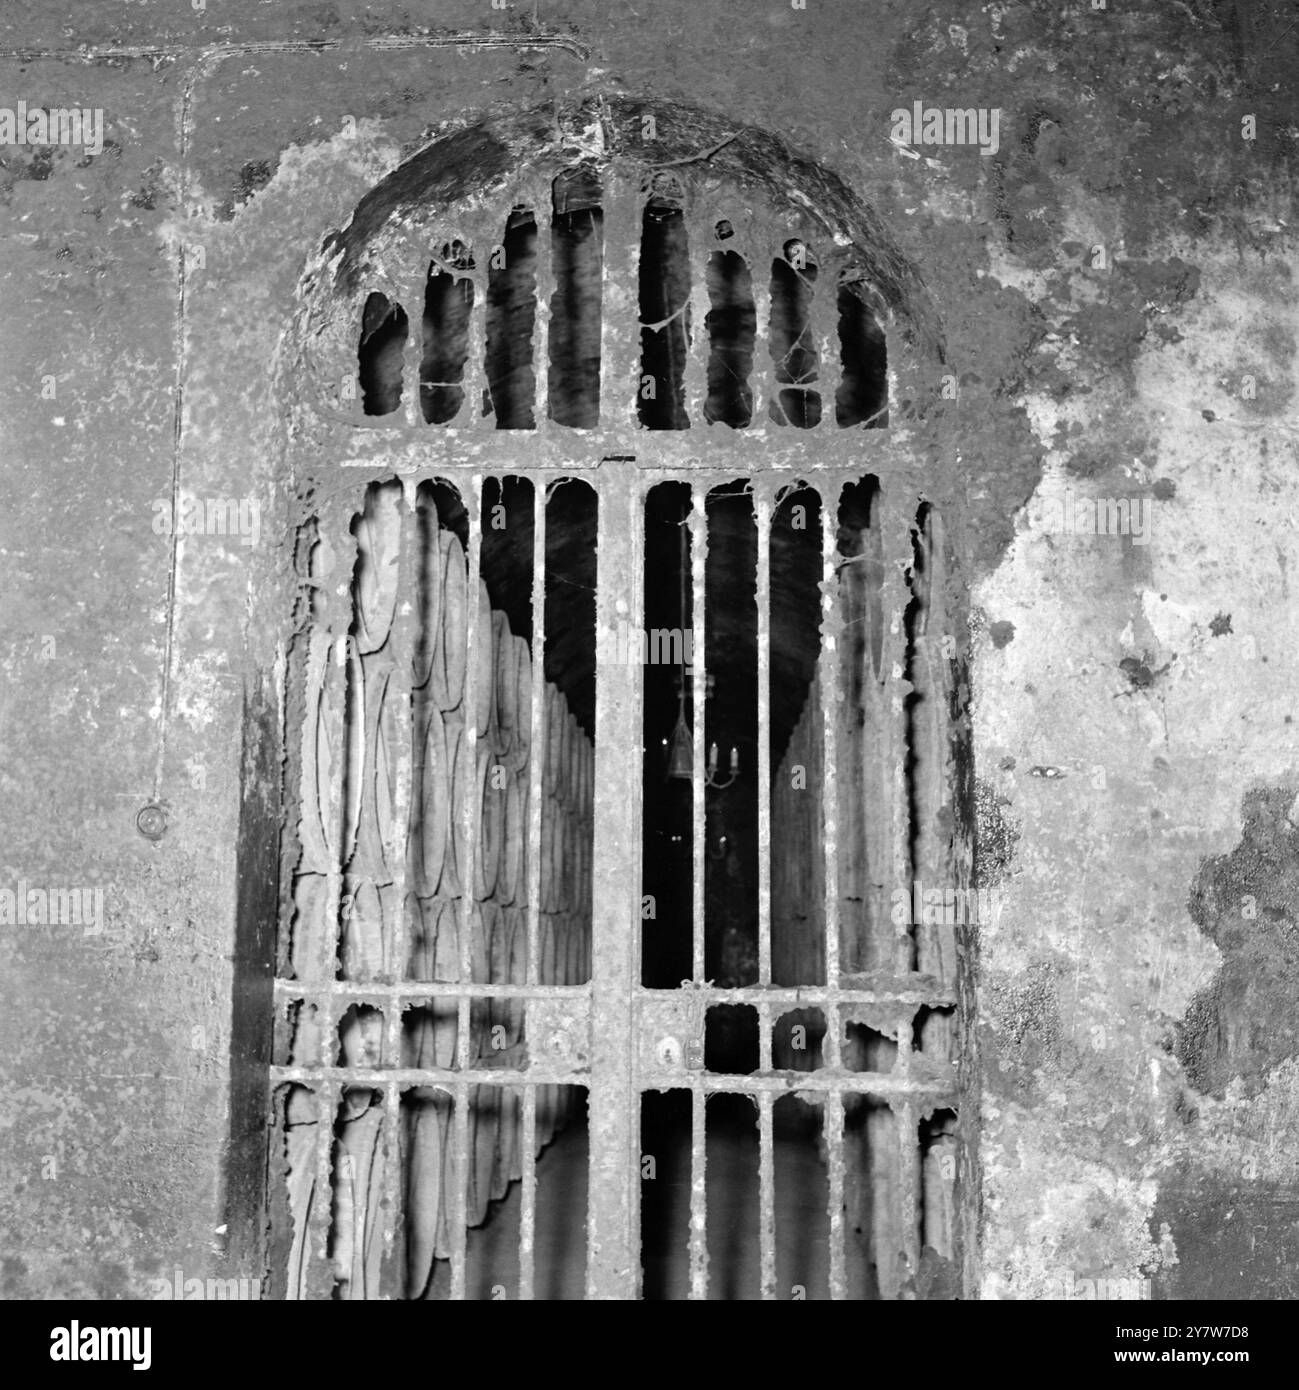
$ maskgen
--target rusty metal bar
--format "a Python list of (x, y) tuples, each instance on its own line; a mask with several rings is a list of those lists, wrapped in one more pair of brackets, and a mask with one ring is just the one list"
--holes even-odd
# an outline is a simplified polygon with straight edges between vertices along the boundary
[[(952, 1096), (956, 1082), (954, 1068), (936, 1069), (909, 1078), (890, 1073), (868, 1072), (843, 1072), (836, 1075), (787, 1069), (741, 1075), (692, 1072), (687, 1081), (679, 1070), (648, 1069), (639, 1077), (642, 1089), (669, 1089), (687, 1084), (707, 1094), (721, 1093), (782, 1095), (795, 1092), (856, 1094), (865, 1092), (885, 1098), (896, 1096), (940, 1100)], [(393, 1081), (402, 1086), (436, 1086), (442, 1088), (454, 1084), (502, 1086), (543, 1084), (558, 1085), (589, 1085), (590, 1073), (579, 1068), (559, 1065), (533, 1065), (527, 1069), (487, 1068), (392, 1068), (284, 1066), (270, 1068), (272, 1083), (296, 1082), (315, 1086), (330, 1080), (361, 1086), (382, 1087)]]
[[(343, 998), (365, 1002), (393, 997), (407, 998), (412, 1002), (459, 996), (503, 1000), (540, 998), (577, 999), (590, 994), (590, 983), (575, 985), (513, 985), (504, 983), (415, 981), (400, 983), (363, 982), (342, 980), (315, 986), (300, 981), (277, 979), (274, 983), (276, 994), (294, 1000), (324, 1001)], [(881, 988), (844, 987), (837, 990), (824, 985), (780, 986), (715, 987), (700, 992), (710, 1003), (747, 1003), (778, 1006), (814, 1006), (833, 999), (843, 1005), (904, 1004), (933, 1007), (953, 1007), (957, 1002), (953, 989), (939, 986), (932, 977), (911, 975), (915, 987)], [(660, 998), (664, 991), (636, 987), (636, 997)]]
[[(695, 1074), (691, 1098), (691, 1173), (689, 1243), (690, 1301), (706, 1300), (708, 1277), (706, 1174), (706, 1094), (699, 1082), (707, 1080), (707, 1074)], [(719, 1078), (718, 1081), (731, 1081), (731, 1077)], [(719, 1090), (732, 1088), (718, 1086)]]
[[(637, 470), (658, 480), (678, 481), (691, 477), (732, 483), (737, 476), (768, 472), (796, 478), (817, 474), (839, 474), (852, 481), (867, 473), (900, 483), (912, 481), (915, 463), (905, 469), (896, 450), (890, 450), (888, 430), (827, 431), (824, 437), (803, 430), (731, 431), (722, 426), (726, 437), (704, 436), (718, 441), (719, 448), (701, 456), (701, 437), (692, 430), (654, 432), (653, 455), (637, 459)], [(423, 427), (416, 437), (403, 431), (362, 425), (344, 432), (324, 431), (321, 448), (333, 448), (337, 461), (334, 467), (372, 474), (413, 473), (454, 478), (482, 467), (468, 460), (464, 435), (451, 429)], [(583, 430), (579, 455), (571, 427), (554, 425), (528, 433), (529, 474), (544, 470), (566, 475), (599, 473), (602, 459), (629, 453), (627, 427)], [(733, 452), (743, 444), (744, 454)]]
[[(391, 974), (399, 982), (407, 976), (408, 951), (406, 890), (409, 862), (415, 728), (413, 713), (413, 668), (417, 614), (415, 581), (418, 546), (416, 523), (416, 483), (411, 479), (402, 480), (403, 507), (399, 539), (397, 594), (390, 639), (396, 666), (389, 678), (385, 699), (396, 701), (398, 733), (391, 838), (383, 848), (393, 880), (390, 892), (393, 906), (388, 961)], [(384, 1060), (393, 1064), (400, 1056), (403, 999), (395, 994), (385, 1015)]]
[[(746, 247), (746, 261), (749, 268), (755, 312), (755, 340), (749, 384), (753, 394), (753, 414), (750, 428), (762, 430), (775, 427), (769, 416), (770, 405), (778, 388), (775, 381), (775, 365), (771, 350), (771, 256), (760, 251), (752, 255)], [(766, 466), (766, 460), (754, 459), (754, 466)]]
[(599, 492), (595, 768), (595, 804), (601, 808), (594, 827), (592, 1006), (591, 1010), (590, 1167), (586, 1293), (590, 1299), (629, 1299), (635, 1296), (639, 1255), (634, 1236), (638, 1173), (633, 1112), (639, 1094), (634, 1076), (632, 995), (636, 974), (634, 918), (640, 871), (640, 768), (627, 755), (641, 745), (640, 706), (641, 665), (610, 660), (626, 613), (642, 613), (643, 531), (639, 524), (640, 483), (633, 467), (610, 461)]
[(423, 348), (422, 327), (429, 265), (428, 258), (415, 258), (409, 282), (389, 294), (390, 302), (399, 304), (407, 318), (407, 333), (402, 355), (402, 398), (398, 410), (390, 416), (376, 418), (394, 423), (397, 416), (404, 419), (407, 429), (425, 431), (429, 429), (423, 418), (421, 376)]
[(644, 202), (638, 186), (620, 172), (607, 167), (603, 192), (603, 223), (600, 421), (616, 437), (608, 452), (618, 454), (627, 452), (626, 430), (638, 429), (637, 404), (641, 366), (641, 334), (637, 325), (640, 317), (636, 293), (639, 275)]
[[(896, 1209), (901, 1230), (902, 1248), (899, 1253), (905, 1259), (905, 1269), (900, 1277), (914, 1280), (918, 1272), (920, 1251), (919, 1228), (919, 1196), (922, 1177), (917, 1107), (912, 1096), (895, 1097), (891, 1101), (898, 1147), (898, 1189)], [(897, 1033), (897, 1052), (893, 1072), (905, 1081), (913, 1079), (913, 1019), (904, 1019), (899, 1022)]]
[(695, 255), (687, 254), (687, 263), (691, 276), (687, 293), (688, 317), (684, 325), (685, 359), (683, 370), (683, 400), (690, 429), (706, 427), (705, 412), (707, 397), (707, 371), (710, 353), (710, 343), (706, 328), (706, 317), (709, 306), (705, 274), (694, 273), (707, 265), (709, 237), (704, 224), (686, 217), (687, 249), (694, 243)]
[[(348, 686), (352, 678), (349, 633), (353, 620), (351, 586), (326, 583), (321, 586), (325, 593), (333, 647), (327, 659), (343, 670), (341, 707), (338, 712), (337, 739), (327, 813), (332, 819), (333, 849), (327, 881), (324, 921), (320, 924), (318, 975), (320, 981), (332, 981), (336, 975), (341, 918), (344, 869), (349, 853), (347, 791), (350, 773), (353, 779), (360, 776), (360, 769), (349, 769)], [(357, 542), (348, 533), (328, 539), (330, 547), (339, 559), (334, 571), (338, 574), (350, 576), (355, 569)], [(321, 1022), (329, 1037), (336, 1021), (326, 1005), (326, 1016)], [(322, 693), (329, 680), (327, 674), (322, 682)], [(320, 529), (323, 537), (323, 518)]]
[[(923, 582), (916, 587), (923, 606), (919, 616), (913, 676), (919, 699), (914, 703), (910, 732), (914, 767), (915, 875), (927, 885), (946, 890), (961, 890), (969, 885), (968, 863), (962, 863), (949, 815), (946, 830), (941, 809), (953, 799), (954, 774), (950, 722), (955, 662), (945, 654), (943, 641), (955, 638), (947, 597), (947, 552), (942, 521), (935, 507), (926, 508), (924, 526), (915, 540), (925, 571)], [(954, 989), (957, 980), (956, 933), (953, 925), (941, 922), (916, 926), (916, 965)], [(949, 1059), (954, 1037), (953, 1018), (932, 1012), (924, 1022), (917, 1040), (919, 1051)]]
[(487, 273), (483, 251), (490, 255), (491, 237), (485, 234), (481, 242), (474, 237), (469, 244), (474, 248), (476, 271), (455, 278), (468, 280), (473, 294), (469, 312), (466, 359), (462, 375), (463, 398), (461, 407), (451, 424), (470, 431), (483, 428), (483, 396), (488, 384), (486, 365)]
[[(327, 841), (333, 833), (323, 920), (317, 923), (319, 959), (314, 970), (322, 986), (316, 1005), (322, 1057), (331, 1055), (337, 1034), (337, 1009), (328, 985), (336, 973), (342, 899), (343, 869), (348, 850), (346, 794), (349, 746), (346, 692), (339, 706), (331, 784), (322, 818), (333, 822), (327, 828)], [(334, 1123), (340, 1100), (340, 1087), (331, 1081), (316, 1085), (315, 1098), (318, 1116), (316, 1193), (303, 1252), (302, 1287), (307, 1290), (313, 1253), (323, 1269), (328, 1269), (328, 1249), (333, 1219), (331, 1172)], [(348, 632), (353, 621), (351, 585), (323, 584), (332, 648), (326, 659), (344, 668), (342, 687), (345, 693), (348, 678)], [(336, 573), (349, 576), (354, 570), (356, 542), (346, 533), (328, 538), (330, 547), (339, 558)], [(323, 517), (319, 529), (323, 538), (326, 524)], [(326, 674), (321, 687), (322, 700), (328, 678)]]
[(371, 1291), (376, 1297), (386, 1281), (391, 1281), (400, 1292), (404, 1293), (404, 1272), (399, 1267), (395, 1257), (397, 1226), (404, 1216), (403, 1207), (402, 1177), (404, 1167), (400, 1139), (400, 1092), (398, 1083), (390, 1081), (384, 1088), (384, 1109), (383, 1130), (377, 1142), (384, 1166), (383, 1182), (384, 1196), (382, 1207), (383, 1255), (380, 1267), (380, 1290)]
[(919, 1198), (921, 1179), (921, 1159), (917, 1108), (914, 1103), (904, 1102), (893, 1106), (899, 1147), (899, 1182), (898, 1209), (903, 1245), (902, 1253), (906, 1262), (904, 1278), (909, 1275), (913, 1281), (919, 1271), (920, 1249), (920, 1233)]
[[(313, 1254), (323, 1270), (329, 1270), (329, 1243), (333, 1222), (332, 1166), (334, 1125), (340, 1098), (340, 1087), (331, 1081), (317, 1085), (316, 1096), (318, 1123), (316, 1157), (316, 1188), (309, 1225), (308, 1237), (304, 1244), (302, 1286), (309, 1296), (312, 1284), (310, 1277)], [(334, 1283), (331, 1272), (328, 1279), (329, 1293)]]
[[(910, 520), (907, 509), (900, 506), (897, 492), (882, 495), (881, 526), (884, 539), (885, 573), (883, 607), (888, 617), (884, 662), (887, 677), (888, 709), (887, 766), (892, 773), (891, 826), (893, 889), (904, 891), (911, 902), (913, 873), (910, 846), (911, 816), (908, 765), (909, 744), (905, 701), (912, 688), (906, 677), (908, 653), (906, 613), (912, 595), (908, 579), (910, 560)], [(905, 972), (912, 971), (914, 958), (914, 926), (899, 926), (895, 940), (895, 969)]]
[(837, 749), (838, 745), (838, 710), (840, 694), (838, 643), (842, 624), (837, 609), (837, 493), (821, 497), (820, 514), (822, 529), (822, 641), (819, 662), (819, 685), (822, 708), (822, 805), (824, 844), (824, 915), (825, 977), (830, 993), (825, 1005), (826, 1034), (823, 1046), (824, 1066), (831, 1070), (839, 1069), (842, 1040), (837, 990), (840, 983), (840, 953)]
[[(643, 1089), (669, 1089), (687, 1084), (706, 1094), (730, 1093), (751, 1095), (800, 1093), (831, 1094), (870, 1094), (882, 1097), (911, 1097), (939, 1103), (955, 1094), (956, 1079), (954, 1073), (929, 1077), (900, 1078), (889, 1073), (865, 1072), (847, 1072), (832, 1076), (820, 1071), (781, 1070), (765, 1076), (757, 1074), (737, 1075), (694, 1072), (687, 1083), (679, 1072), (647, 1068), (640, 1078)], [(492, 1079), (501, 1079), (497, 1073)]]
[(521, 1138), (521, 1203), (519, 1249), (519, 1299), (524, 1302), (534, 1300), (536, 1195), (536, 1088), (532, 1085), (523, 1088)]
[(705, 979), (706, 842), (705, 779), (707, 684), (706, 562), (708, 546), (707, 531), (707, 493), (692, 487), (690, 520), (692, 593), (690, 621), (692, 633), (692, 700), (691, 719), (693, 762), (692, 773), (692, 981), (700, 985)]
[(845, 1242), (844, 1147), (843, 1141), (844, 1113), (841, 1092), (832, 1090), (825, 1096), (824, 1121), (828, 1163), (829, 1271), (829, 1291), (831, 1299), (841, 1301), (847, 1298)]
[[(760, 1298), (769, 1302), (777, 1298), (775, 1257), (776, 1251), (773, 1116), (774, 1096), (770, 1093), (762, 1093), (759, 1097), (759, 1140), (760, 1152), (759, 1175), (760, 1186), (759, 1221), (760, 1271)], [(770, 1046), (769, 1018), (764, 1033)]]
[[(477, 789), (477, 691), (479, 670), (478, 645), (481, 639), (490, 641), (490, 630), (480, 633), (478, 621), (481, 549), (481, 504), (482, 474), (477, 473), (462, 481), (462, 501), (469, 519), (466, 597), (466, 644), (465, 673), (461, 707), (463, 714), (461, 759), (464, 772), (461, 779), (462, 804), (452, 810), (460, 815), (466, 863), (458, 865), (461, 888), (458, 913), (460, 982), (467, 983), (473, 979), (473, 915), (475, 869), (478, 851), (477, 820), (481, 807), (475, 805)], [(457, 1040), (458, 1057), (462, 1068), (468, 1067), (470, 1042), (467, 998), (462, 998)]]
[[(449, 997), (459, 998), (462, 994), (468, 997), (505, 1000), (539, 998), (575, 999), (589, 994), (589, 984), (573, 985), (532, 985), (485, 982), (402, 981), (390, 983), (342, 980), (325, 985), (311, 985), (295, 980), (276, 979), (275, 986), (277, 993), (294, 999), (345, 998), (366, 1002), (387, 998), (408, 998), (412, 1002)], [(923, 1002), (930, 1002), (931, 996), (926, 992)]]
[[(475, 868), (478, 849), (476, 805), (478, 642), (490, 639), (490, 631), (480, 633), (478, 620), (481, 549), (481, 504), (482, 474), (476, 473), (461, 482), (461, 498), (469, 521), (466, 596), (466, 652), (463, 694), (462, 767), (462, 804), (452, 810), (460, 815), (463, 828), (464, 864), (459, 866), (461, 892), (458, 915), (459, 978), (462, 984), (473, 980), (473, 920)], [(470, 1067), (472, 1039), (470, 997), (462, 993), (459, 997), (456, 1046), (460, 1079), (454, 1089), (455, 1114), (453, 1124), (454, 1181), (450, 1237), (452, 1274), (451, 1300), (465, 1300), (468, 1192), (472, 1166), (468, 1148), (469, 1088), (463, 1077)]]
[[(472, 1167), (469, 1154), (468, 1103), (469, 1084), (462, 1080), (454, 1086), (453, 1140), (451, 1146), (451, 1183), (453, 1194), (449, 1235), (450, 1245), (451, 1281), (450, 1297), (452, 1301), (464, 1301), (466, 1297), (466, 1275), (468, 1187)], [(468, 1032), (468, 1005), (466, 1000), (461, 1007), (459, 1045)], [(444, 1175), (444, 1191), (447, 1179)]]
[(818, 257), (816, 278), (813, 284), (806, 329), (816, 356), (813, 382), (809, 384), (811, 391), (820, 398), (820, 415), (816, 429), (834, 429), (835, 401), (838, 378), (837, 368), (839, 364), (838, 335), (837, 287), (823, 259)]
[(544, 676), (545, 639), (546, 527), (547, 485), (544, 477), (536, 477), (533, 496), (534, 518), (532, 596), (532, 664), (528, 784), (529, 788), (527, 837), (526, 983), (535, 988), (539, 979), (539, 921), (541, 890), (542, 811), (545, 795), (543, 780), (548, 738), (548, 721), (545, 703), (546, 687)]
[[(820, 675), (822, 745), (822, 815), (825, 837), (825, 980), (831, 996), (825, 1003), (825, 1039), (821, 1046), (824, 1065), (831, 1073), (841, 1072), (843, 1039), (839, 915), (839, 704), (842, 698), (839, 647), (843, 625), (839, 594), (838, 559), (839, 484), (821, 486), (821, 641)], [(829, 1298), (839, 1302), (847, 1298), (845, 1180), (843, 1149), (843, 1090), (828, 1090), (823, 1116), (828, 1177)], [(813, 314), (818, 299), (813, 295)]]
[[(555, 289), (550, 228), (553, 217), (553, 207), (548, 203), (533, 210), (537, 228), (535, 247), (534, 310), (532, 341), (532, 361), (534, 384), (533, 417), (535, 430), (540, 431), (548, 419), (549, 399), (549, 354), (548, 341), (550, 308)], [(544, 481), (537, 475), (534, 479), (535, 486), (544, 494)], [(534, 632), (537, 624), (537, 613), (534, 605)], [(544, 683), (543, 677), (538, 673), (537, 682)]]
[(770, 692), (771, 580), (770, 551), (772, 514), (772, 500), (766, 485), (754, 483), (754, 501), (757, 536), (756, 602), (757, 606), (757, 682), (758, 880), (758, 982), (763, 986), (771, 984), (771, 803)]

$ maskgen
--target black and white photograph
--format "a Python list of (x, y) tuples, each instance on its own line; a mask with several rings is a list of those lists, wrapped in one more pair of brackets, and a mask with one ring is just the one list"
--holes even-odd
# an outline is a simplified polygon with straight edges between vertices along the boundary
[[(236, 1327), (273, 1328), (272, 1374), (360, 1338), (389, 1353), (373, 1314), (251, 1307), (306, 1302), (948, 1302), (969, 1311), (900, 1315), (910, 1337), (1060, 1319), (1088, 1319), (1054, 1354), (1086, 1364), (1257, 1362), (1270, 1305), (1299, 1299), (1299, 0), (4, 0), (0, 7), (0, 1068), (0, 1294), (43, 1382), (80, 1360), (177, 1375), (235, 1366)], [(508, 1353), (510, 1323), (475, 1316), (459, 1338)]]

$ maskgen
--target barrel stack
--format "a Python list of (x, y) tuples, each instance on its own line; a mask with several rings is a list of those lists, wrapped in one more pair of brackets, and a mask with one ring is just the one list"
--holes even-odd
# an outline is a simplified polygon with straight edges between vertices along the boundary
[[(457, 999), (419, 995), (419, 982), (569, 985), (590, 979), (593, 747), (557, 686), (544, 680), (534, 724), (532, 652), (481, 581), (473, 587), (464, 545), (426, 485), (413, 496), (396, 480), (370, 486), (363, 511), (333, 531), (323, 526), (307, 549), (309, 612), (291, 653), (290, 697), (303, 713), (290, 764), (303, 807), (292, 860), (293, 928), (277, 969), (325, 997), (338, 980), (352, 983), (346, 1006), (302, 1006), (280, 1020), (276, 1050), (289, 1063), (374, 1070), (389, 1067), (526, 1071), (532, 1044), (525, 1002), (473, 999), (462, 1054)], [(522, 1093), (516, 1085), (469, 1085), (465, 1152), (457, 1155), (453, 1087), (410, 1086), (400, 1095), (400, 1133), (392, 1133), (382, 1087), (363, 1078), (344, 1082), (326, 1101), (307, 1086), (287, 1086), (279, 1103), (286, 1190), (294, 1228), (288, 1275), (289, 1297), (312, 1296), (326, 1276), (314, 1257), (327, 1250), (333, 1292), (346, 1298), (378, 1297), (386, 1215), (400, 1207), (407, 1295), (425, 1294), (436, 1259), (450, 1258), (458, 1193), (465, 1192), (465, 1226), (479, 1225), (522, 1172)], [(538, 1153), (573, 1114), (574, 1088), (537, 1085), (535, 1141)], [(365, 996), (366, 983), (406, 985), (398, 1058), (388, 1053), (390, 995)], [(539, 803), (536, 902), (531, 901), (530, 812)], [(528, 962), (531, 914), (535, 914), (536, 964)]]

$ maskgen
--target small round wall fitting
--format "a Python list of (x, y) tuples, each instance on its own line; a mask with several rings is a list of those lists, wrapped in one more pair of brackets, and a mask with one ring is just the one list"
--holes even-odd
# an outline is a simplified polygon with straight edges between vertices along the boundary
[(155, 803), (148, 803), (137, 813), (136, 826), (140, 834), (153, 841), (159, 841), (167, 830), (167, 817), (162, 807)]

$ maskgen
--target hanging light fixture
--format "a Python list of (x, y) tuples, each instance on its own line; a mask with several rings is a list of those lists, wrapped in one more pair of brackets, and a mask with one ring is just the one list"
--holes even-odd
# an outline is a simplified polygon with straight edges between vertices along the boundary
[(668, 743), (667, 778), (691, 781), (693, 774), (693, 737), (684, 717), (684, 701)]
[(682, 659), (678, 676), (679, 698), (678, 716), (669, 739), (665, 740), (668, 750), (666, 778), (690, 781), (693, 776), (694, 754), (693, 735), (686, 718), (686, 680), (684, 631), (686, 618), (687, 562), (686, 528), (683, 520), (680, 531), (680, 623), (683, 636), (680, 645)]
[[(679, 698), (678, 715), (670, 737), (663, 741), (667, 751), (666, 780), (692, 781), (694, 768), (694, 736), (686, 715), (687, 675), (685, 661), (686, 644), (685, 631), (688, 562), (685, 520), (681, 524), (680, 590), (680, 617), (682, 636), (680, 647), (682, 658), (678, 675)], [(730, 786), (737, 778), (739, 769), (738, 750), (733, 745), (730, 751), (729, 775), (725, 781), (718, 780), (718, 749), (715, 742), (710, 748), (704, 779), (706, 785), (719, 790)]]

